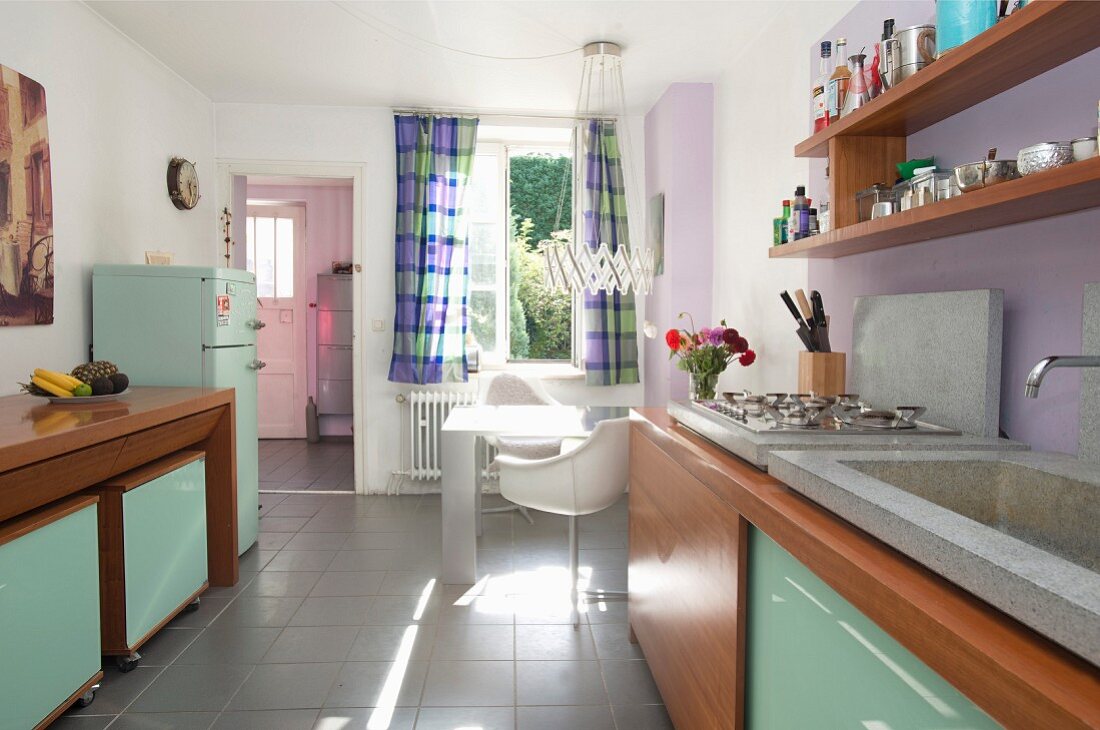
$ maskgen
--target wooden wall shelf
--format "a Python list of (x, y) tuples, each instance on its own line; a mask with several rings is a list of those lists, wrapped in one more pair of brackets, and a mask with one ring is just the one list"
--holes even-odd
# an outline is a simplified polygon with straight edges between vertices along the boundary
[(1089, 0), (1036, 0), (969, 42), (949, 52), (928, 67), (839, 121), (796, 145), (795, 154), (799, 157), (826, 157), (829, 153), (829, 141), (838, 137), (905, 137), (954, 115), (1100, 46), (1100, 3)]
[(1100, 206), (1100, 156), (1019, 179), (878, 219), (855, 224), (772, 248), (768, 251), (771, 258), (836, 258), (964, 233), (1044, 218)]

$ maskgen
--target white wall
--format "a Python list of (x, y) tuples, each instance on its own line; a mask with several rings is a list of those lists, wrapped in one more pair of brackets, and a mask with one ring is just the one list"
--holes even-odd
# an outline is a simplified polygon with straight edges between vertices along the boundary
[[(363, 390), (366, 423), (365, 450), (368, 491), (383, 491), (392, 471), (402, 468), (403, 439), (407, 441), (407, 407), (395, 402), (396, 395), (409, 392), (410, 385), (390, 383), (387, 378), (392, 347), (392, 323), (394, 311), (394, 269), (395, 163), (392, 110), (378, 107), (328, 107), (222, 103), (216, 104), (217, 158), (224, 160), (360, 163), (366, 166), (363, 208), (363, 300), (365, 384)], [(554, 395), (565, 402), (611, 405), (637, 405), (643, 401), (642, 387), (589, 388), (575, 381), (553, 381), (546, 383)], [(635, 142), (634, 156), (640, 158), (643, 136), (640, 118), (632, 121), (631, 142)], [(370, 331), (369, 323), (377, 318), (386, 324), (383, 332)], [(414, 483), (405, 485), (409, 492), (437, 486)], [(639, 217), (637, 235), (644, 238), (644, 224)], [(645, 315), (640, 306), (638, 316), (639, 326)], [(644, 177), (638, 172), (639, 185), (644, 185)]]
[[(35, 366), (65, 371), (86, 359), (90, 330), (91, 267), (93, 263), (142, 263), (147, 249), (173, 250), (179, 264), (214, 264), (217, 256), (213, 103), (80, 3), (4, 3), (0, 11), (0, 62), (42, 83), (46, 89), (51, 152), (55, 247), (55, 324), (0, 329), (0, 394), (12, 394)], [(193, 211), (177, 211), (168, 198), (165, 181), (167, 164), (175, 154), (196, 162), (205, 196)]]
[[(796, 185), (808, 184), (809, 161), (793, 157), (794, 144), (808, 136), (811, 78), (805, 61), (807, 50), (820, 34), (853, 6), (853, 2), (784, 3), (782, 15), (759, 31), (755, 40), (732, 57), (715, 85), (715, 242), (713, 319), (724, 318), (745, 335), (758, 355), (757, 362), (749, 368), (731, 367), (720, 380), (720, 390), (748, 388), (757, 392), (778, 391), (788, 392), (797, 385), (797, 352), (803, 348), (795, 333), (796, 324), (778, 296), (781, 290), (806, 287), (808, 266), (804, 260), (769, 259), (773, 218), (779, 216), (782, 199), (791, 198)], [(816, 201), (823, 191), (811, 189), (807, 194)]]

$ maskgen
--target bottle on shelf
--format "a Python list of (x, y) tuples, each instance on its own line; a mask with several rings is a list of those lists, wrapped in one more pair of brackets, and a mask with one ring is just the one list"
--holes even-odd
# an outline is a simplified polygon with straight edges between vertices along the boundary
[(794, 241), (804, 238), (808, 235), (808, 205), (805, 193), (805, 186), (797, 186), (792, 200), (791, 213), (788, 224), (789, 236), (789, 240)]
[(846, 38), (838, 38), (836, 46), (836, 53), (837, 63), (829, 79), (826, 89), (830, 123), (837, 121), (841, 117), (851, 80), (851, 72), (847, 65), (845, 56), (846, 48)]
[(831, 41), (821, 41), (820, 49), (819, 74), (812, 87), (812, 108), (813, 132), (817, 133), (829, 125), (830, 119), (826, 87), (829, 80), (830, 73)]
[(862, 53), (851, 55), (848, 59), (852, 72), (841, 113), (844, 117), (869, 102), (871, 98), (867, 82), (867, 77), (865, 71), (865, 65), (866, 56)]
[(781, 243), (786, 244), (790, 239), (790, 230), (789, 225), (791, 214), (791, 201), (786, 199), (782, 200), (781, 231)]

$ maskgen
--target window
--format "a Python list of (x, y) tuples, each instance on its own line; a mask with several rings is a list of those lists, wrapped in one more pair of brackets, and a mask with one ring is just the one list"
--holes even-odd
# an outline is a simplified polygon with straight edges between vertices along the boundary
[(10, 165), (6, 162), (0, 162), (0, 227), (10, 223), (12, 219), (11, 202), (11, 182)]
[(484, 361), (491, 364), (524, 361), (553, 361), (577, 364), (574, 343), (579, 308), (571, 294), (550, 291), (544, 286), (544, 257), (538, 246), (540, 241), (550, 239), (572, 240), (573, 164), (568, 143), (570, 130), (564, 129), (561, 143), (532, 145), (513, 143), (483, 142), (478, 145), (466, 206), (469, 226), (470, 266), (468, 314), (470, 333), (482, 349)]
[(20, 75), (20, 90), (22, 109), (23, 126), (27, 127), (46, 114), (46, 102), (44, 86), (26, 76)]
[(26, 202), (26, 213), (33, 225), (35, 233), (45, 235), (52, 224), (52, 188), (51, 173), (48, 144), (40, 142), (31, 147), (31, 152), (24, 159), (24, 175)]
[(294, 274), (295, 252), (294, 242), (295, 220), (291, 217), (283, 217), (273, 213), (265, 215), (251, 207), (246, 222), (246, 269), (256, 275), (257, 296), (263, 298), (294, 298)]
[(7, 152), (13, 150), (13, 141), (9, 119), (9, 106), (8, 87), (5, 86), (0, 78), (0, 152)]

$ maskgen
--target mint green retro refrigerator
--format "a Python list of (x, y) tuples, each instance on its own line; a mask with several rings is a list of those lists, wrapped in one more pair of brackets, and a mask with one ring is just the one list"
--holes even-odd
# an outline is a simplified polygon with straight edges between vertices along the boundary
[(258, 529), (257, 371), (264, 366), (256, 354), (256, 331), (263, 326), (256, 316), (257, 305), (255, 276), (247, 271), (209, 267), (131, 265), (95, 265), (93, 272), (93, 325), (92, 340), (94, 359), (114, 362), (130, 377), (131, 385), (229, 387), (236, 389), (236, 423), (238, 510), (238, 547), (241, 554), (256, 542)]

